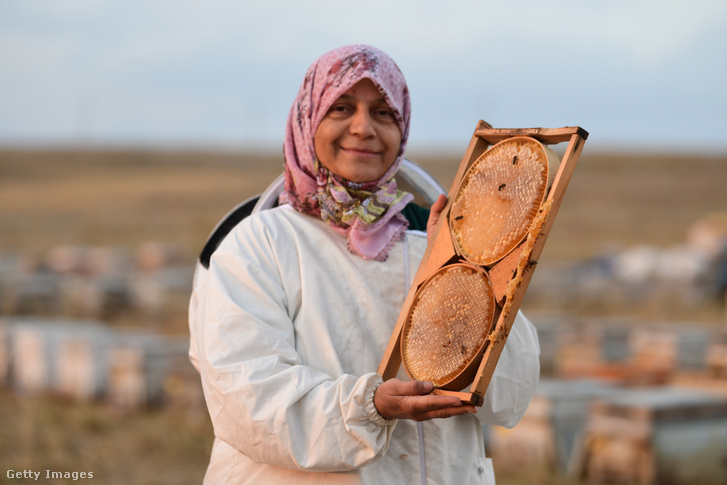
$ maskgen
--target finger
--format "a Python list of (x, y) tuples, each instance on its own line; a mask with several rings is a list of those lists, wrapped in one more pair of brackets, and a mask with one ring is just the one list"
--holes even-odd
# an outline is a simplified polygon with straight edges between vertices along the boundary
[(455, 413), (454, 409), (458, 409), (462, 407), (462, 402), (455, 398), (438, 396), (409, 396), (399, 400), (399, 417), (403, 417), (420, 421)]
[(461, 408), (464, 404), (458, 397), (451, 396), (427, 395), (425, 396), (412, 396), (408, 399), (408, 403), (411, 407), (411, 413), (418, 413), (434, 411), (449, 408)]
[(447, 200), (447, 196), (444, 194), (439, 194), (438, 198), (437, 199), (432, 205), (429, 211), (439, 214), (443, 209), (446, 204)]
[(415, 419), (417, 421), (422, 421), (434, 419), (443, 419), (455, 416), (476, 413), (477, 409), (475, 406), (467, 405), (463, 405), (459, 406), (442, 408), (419, 414)]
[(443, 418), (477, 412), (477, 408), (472, 405), (464, 403), (456, 397), (450, 396), (444, 396), (428, 395), (430, 396), (407, 397), (404, 404), (405, 413), (415, 420), (420, 421), (438, 418)]
[(394, 379), (387, 381), (386, 392), (392, 395), (401, 396), (421, 396), (429, 394), (433, 389), (433, 383), (428, 381), (404, 381), (397, 379)]
[(444, 194), (440, 194), (437, 199), (434, 203), (430, 208), (430, 213), (427, 225), (428, 229), (433, 228), (436, 224), (447, 202), (447, 198)]
[(430, 214), (427, 223), (427, 233), (428, 239), (431, 239), (434, 229), (436, 226), (442, 211), (446, 204), (447, 198), (444, 194), (440, 194), (435, 202), (430, 209)]
[(432, 382), (428, 381), (412, 381), (412, 390), (414, 395), (427, 395), (432, 392), (434, 387)]

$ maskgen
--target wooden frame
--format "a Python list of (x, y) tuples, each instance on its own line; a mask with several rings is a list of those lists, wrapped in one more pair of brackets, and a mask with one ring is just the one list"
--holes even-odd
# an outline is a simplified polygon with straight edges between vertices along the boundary
[(454, 395), (467, 404), (482, 405), (484, 396), (509, 333), (525, 294), (540, 255), (587, 137), (588, 133), (580, 127), (515, 129), (495, 129), (482, 120), (477, 126), (455, 177), (448, 202), (441, 215), (414, 279), (378, 370), (384, 381), (395, 377), (401, 365), (401, 340), (402, 332), (417, 290), (428, 277), (444, 266), (453, 263), (456, 255), (448, 224), (450, 207), (460, 182), (471, 165), (492, 145), (509, 138), (517, 136), (531, 137), (546, 145), (551, 145), (569, 142), (557, 172), (542, 207), (548, 209), (541, 212), (543, 217), (533, 225), (538, 225), (529, 237), (505, 257), (487, 268), (498, 306), (507, 305), (507, 311), (501, 311), (489, 336), (477, 373), (468, 390), (455, 392), (435, 388), (435, 394)]

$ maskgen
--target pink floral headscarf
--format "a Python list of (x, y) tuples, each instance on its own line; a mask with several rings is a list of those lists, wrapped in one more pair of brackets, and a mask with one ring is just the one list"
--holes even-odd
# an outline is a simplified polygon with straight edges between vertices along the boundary
[[(363, 258), (384, 261), (392, 244), (402, 238), (408, 224), (401, 211), (413, 199), (412, 195), (398, 189), (394, 177), (401, 162), (409, 132), (410, 106), (409, 92), (403, 75), (392, 59), (382, 51), (368, 45), (351, 45), (332, 50), (322, 56), (310, 66), (289, 114), (284, 145), (285, 167), (285, 189), (280, 198), (280, 203), (289, 203), (298, 211), (323, 219), (340, 234), (347, 238), (347, 245), (350, 252)], [(397, 158), (391, 168), (378, 180), (361, 184), (348, 181), (330, 172), (317, 161), (314, 146), (314, 136), (319, 124), (335, 101), (358, 82), (367, 78), (375, 84), (393, 112), (401, 132), (401, 144)]]

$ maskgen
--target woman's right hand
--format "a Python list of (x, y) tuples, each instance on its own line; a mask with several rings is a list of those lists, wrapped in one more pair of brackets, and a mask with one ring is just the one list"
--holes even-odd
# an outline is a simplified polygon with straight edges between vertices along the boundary
[(430, 213), (427, 224), (427, 240), (428, 244), (431, 244), (433, 236), (434, 230), (436, 226), (442, 211), (446, 205), (447, 201), (447, 196), (443, 194), (440, 194), (437, 199), (434, 203), (430, 208)]
[(374, 394), (374, 405), (381, 416), (387, 419), (409, 419), (417, 421), (424, 421), (436, 418), (443, 418), (477, 412), (475, 406), (463, 404), (461, 400), (453, 396), (446, 396), (430, 394), (433, 389), (433, 383), (426, 381), (404, 381), (394, 378), (384, 382), (379, 386)]

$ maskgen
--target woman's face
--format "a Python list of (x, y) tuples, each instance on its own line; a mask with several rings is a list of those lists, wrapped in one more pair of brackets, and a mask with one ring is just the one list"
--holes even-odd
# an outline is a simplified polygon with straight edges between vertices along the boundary
[(368, 79), (362, 79), (337, 99), (330, 108), (320, 123), (314, 136), (314, 148), (319, 161), (331, 172), (350, 181), (359, 183), (374, 181), (382, 177), (395, 162), (401, 145), (401, 133), (393, 111), (386, 102), (372, 81)]

